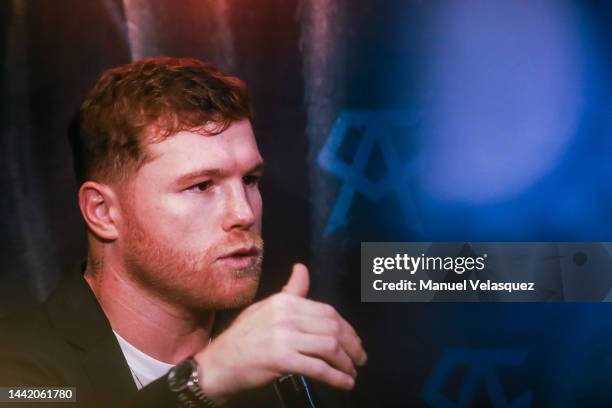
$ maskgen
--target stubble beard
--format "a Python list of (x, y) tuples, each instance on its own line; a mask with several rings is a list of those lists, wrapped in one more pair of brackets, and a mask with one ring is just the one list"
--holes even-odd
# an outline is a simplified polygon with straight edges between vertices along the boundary
[[(147, 232), (145, 227), (134, 217), (130, 217), (127, 227), (128, 235), (126, 242), (125, 261), (127, 271), (132, 279), (148, 292), (164, 301), (184, 308), (195, 313), (206, 311), (240, 308), (250, 304), (255, 296), (259, 284), (263, 254), (263, 241), (258, 234), (245, 231), (235, 231), (224, 240), (215, 244), (203, 251), (187, 251), (178, 249), (169, 242)], [(258, 249), (258, 255), (251, 266), (239, 269), (223, 269), (216, 261), (218, 256), (245, 245), (251, 245)]]

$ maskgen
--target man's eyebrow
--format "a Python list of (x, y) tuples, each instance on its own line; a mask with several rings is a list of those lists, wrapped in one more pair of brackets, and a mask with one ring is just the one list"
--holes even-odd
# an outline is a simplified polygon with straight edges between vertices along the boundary
[[(178, 177), (176, 181), (177, 184), (186, 184), (196, 179), (200, 178), (211, 177), (211, 178), (218, 177), (222, 177), (227, 174), (224, 170), (218, 169), (212, 168), (214, 169), (198, 169), (184, 174)], [(264, 162), (260, 161), (245, 172), (245, 174), (262, 173), (264, 169)]]
[(193, 180), (200, 178), (209, 177), (220, 177), (225, 174), (222, 170), (218, 169), (199, 169), (184, 174), (178, 177), (176, 181), (179, 184), (184, 184), (188, 183)]
[(248, 170), (247, 170), (245, 174), (258, 173), (263, 173), (265, 165), (263, 161), (261, 161), (259, 162)]

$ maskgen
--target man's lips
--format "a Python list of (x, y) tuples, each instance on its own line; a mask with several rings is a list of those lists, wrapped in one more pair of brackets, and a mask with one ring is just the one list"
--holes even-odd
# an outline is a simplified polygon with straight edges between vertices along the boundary
[(236, 270), (237, 269), (243, 269), (252, 267), (257, 262), (257, 258), (261, 252), (261, 250), (254, 246), (242, 247), (228, 252), (221, 256), (216, 260), (225, 267)]
[(259, 255), (260, 251), (257, 247), (253, 246), (249, 246), (247, 247), (243, 247), (235, 249), (222, 255), (217, 258), (219, 259), (236, 258), (249, 257), (254, 257)]

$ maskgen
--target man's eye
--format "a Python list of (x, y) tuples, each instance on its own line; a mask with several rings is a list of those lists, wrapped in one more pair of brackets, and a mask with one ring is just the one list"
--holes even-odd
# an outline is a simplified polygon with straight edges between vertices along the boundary
[(258, 184), (260, 180), (260, 176), (256, 175), (248, 175), (243, 177), (243, 182), (247, 185), (256, 185)]
[(202, 192), (207, 190), (208, 189), (212, 186), (212, 181), (205, 181), (200, 183), (199, 183), (189, 188), (191, 190)]

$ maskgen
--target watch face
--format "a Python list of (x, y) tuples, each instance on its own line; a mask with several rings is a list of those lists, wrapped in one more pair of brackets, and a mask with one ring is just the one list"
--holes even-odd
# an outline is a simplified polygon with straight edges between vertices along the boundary
[(172, 368), (168, 376), (168, 380), (170, 389), (175, 392), (183, 390), (187, 385), (194, 368), (190, 360), (185, 361)]

